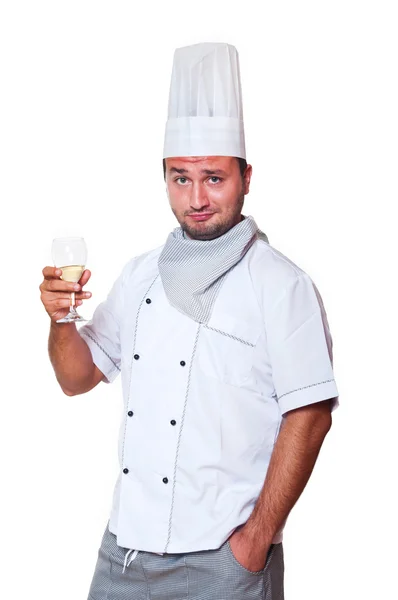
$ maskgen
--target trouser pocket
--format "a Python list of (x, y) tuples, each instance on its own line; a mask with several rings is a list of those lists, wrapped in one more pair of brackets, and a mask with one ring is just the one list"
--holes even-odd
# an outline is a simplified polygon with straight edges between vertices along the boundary
[(240, 569), (242, 569), (248, 573), (254, 575), (260, 575), (264, 573), (267, 569), (272, 559), (273, 554), (275, 549), (275, 544), (271, 544), (267, 553), (266, 560), (264, 567), (259, 571), (255, 572), (251, 571), (245, 567), (238, 561), (233, 553), (230, 543), (230, 539), (228, 539), (225, 544), (229, 554), (231, 558)]

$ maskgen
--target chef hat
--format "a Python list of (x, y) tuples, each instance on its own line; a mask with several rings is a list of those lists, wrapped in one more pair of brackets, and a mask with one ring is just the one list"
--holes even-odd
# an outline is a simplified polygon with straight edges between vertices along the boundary
[(242, 105), (242, 99), (238, 52), (234, 46), (224, 43), (202, 43), (175, 49), (169, 99), (168, 116), (166, 127), (163, 157), (182, 156), (212, 156), (220, 155), (246, 158)]

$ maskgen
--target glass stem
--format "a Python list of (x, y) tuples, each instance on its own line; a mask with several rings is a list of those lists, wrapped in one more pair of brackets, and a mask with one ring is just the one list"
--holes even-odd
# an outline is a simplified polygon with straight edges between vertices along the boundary
[(70, 312), (72, 313), (76, 313), (75, 306), (75, 292), (71, 292), (71, 301)]

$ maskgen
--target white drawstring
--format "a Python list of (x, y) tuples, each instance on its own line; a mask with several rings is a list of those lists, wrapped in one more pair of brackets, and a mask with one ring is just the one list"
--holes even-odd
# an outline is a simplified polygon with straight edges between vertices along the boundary
[[(139, 552), (138, 550), (129, 549), (126, 553), (125, 556), (123, 570), (122, 572), (124, 573), (127, 566), (128, 567), (131, 563), (134, 559), (135, 559)], [(128, 557), (131, 552), (133, 552), (133, 553), (129, 560), (128, 561)], [(156, 554), (162, 555), (165, 553), (157, 553)]]
[[(139, 551), (137, 550), (129, 549), (126, 553), (124, 561), (123, 572), (124, 574), (126, 566), (128, 567), (131, 563), (136, 557), (137, 556)], [(128, 562), (127, 563), (128, 556), (132, 551), (133, 553)]]

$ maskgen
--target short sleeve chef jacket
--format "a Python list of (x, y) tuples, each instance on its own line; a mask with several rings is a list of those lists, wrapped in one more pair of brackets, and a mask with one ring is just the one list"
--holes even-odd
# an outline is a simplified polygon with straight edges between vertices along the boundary
[[(121, 374), (124, 404), (124, 414), (119, 441), (120, 470), (115, 487), (109, 525), (120, 546), (153, 552), (181, 553), (218, 548), (239, 525), (246, 522), (261, 491), (282, 418), (289, 410), (331, 398), (333, 411), (340, 404), (332, 365), (332, 340), (322, 300), (311, 278), (287, 257), (263, 240), (257, 240), (223, 281), (208, 324), (199, 324), (169, 304), (159, 274), (157, 261), (163, 246), (132, 259), (126, 264), (105, 301), (96, 308), (91, 320), (78, 331), (90, 348), (94, 362), (110, 383)], [(272, 539), (275, 544), (283, 540), (283, 526)]]

